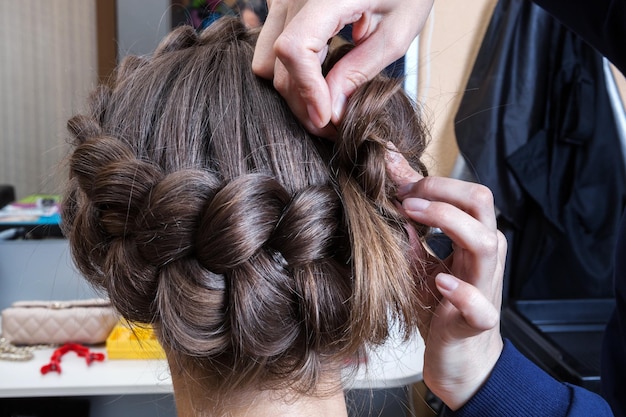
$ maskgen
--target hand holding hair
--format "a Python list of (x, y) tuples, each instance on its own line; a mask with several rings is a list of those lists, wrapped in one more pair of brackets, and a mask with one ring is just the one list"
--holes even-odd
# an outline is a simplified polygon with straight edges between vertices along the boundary
[[(330, 136), (335, 130), (327, 125), (331, 122), (337, 127), (343, 116), (346, 100), (358, 87), (378, 74), (386, 67), (404, 54), (412, 41), (422, 28), (431, 9), (433, 0), (379, 0), (375, 1), (353, 0), (339, 2), (331, 0), (274, 0), (268, 2), (269, 14), (257, 42), (253, 63), (253, 70), (257, 75), (274, 80), (274, 86), (286, 99), (293, 112), (311, 133), (321, 136)], [(329, 40), (348, 24), (353, 24), (352, 34), (356, 47), (338, 62), (324, 78), (320, 67), (327, 53)]]
[[(496, 227), (493, 197), (489, 189), (481, 185), (449, 178), (435, 177), (424, 178), (410, 167), (398, 152), (390, 152), (388, 159), (388, 173), (399, 186), (397, 196), (406, 215), (416, 222), (440, 229), (452, 239), (454, 252), (442, 262), (434, 262), (427, 267), (429, 288), (421, 292), (429, 298), (422, 301), (433, 308), (424, 310), (421, 330), (426, 346), (424, 361), (424, 380), (427, 386), (453, 410), (458, 409), (474, 395), (488, 377), (500, 355), (503, 345), (499, 329), (499, 315), (502, 298), (502, 282), (507, 246), (505, 237)], [(421, 259), (427, 256), (423, 247), (414, 239), (416, 249)]]

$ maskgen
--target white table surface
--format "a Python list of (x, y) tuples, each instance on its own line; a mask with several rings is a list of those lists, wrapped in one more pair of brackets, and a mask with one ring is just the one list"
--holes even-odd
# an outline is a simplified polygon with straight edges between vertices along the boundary
[[(111, 360), (107, 359), (103, 362), (94, 362), (88, 367), (84, 359), (71, 352), (62, 357), (60, 374), (52, 372), (42, 376), (40, 369), (49, 362), (53, 349), (44, 349), (35, 352), (34, 360), (23, 362), (0, 361), (0, 397), (88, 396), (136, 394), (160, 394), (172, 392), (172, 384), (166, 360)], [(408, 343), (401, 343), (395, 335), (387, 344), (371, 352), (368, 356), (367, 366), (362, 366), (346, 380), (346, 388), (359, 388), (378, 389), (399, 387), (419, 381), (422, 377), (424, 341), (418, 337)], [(104, 347), (99, 347), (92, 350), (105, 353)]]

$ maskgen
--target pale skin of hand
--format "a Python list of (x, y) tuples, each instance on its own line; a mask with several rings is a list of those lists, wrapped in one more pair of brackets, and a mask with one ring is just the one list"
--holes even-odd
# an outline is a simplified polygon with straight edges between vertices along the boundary
[[(311, 133), (328, 138), (336, 132), (332, 124), (338, 125), (344, 113), (346, 100), (360, 85), (372, 78), (405, 53), (413, 40), (421, 30), (432, 7), (433, 0), (272, 0), (268, 0), (269, 13), (258, 39), (252, 66), (254, 72), (261, 77), (273, 80), (275, 87), (288, 102), (293, 112)], [(328, 41), (348, 24), (353, 24), (353, 39), (356, 47), (338, 62), (324, 79), (321, 71), (321, 64), (326, 56)]]
[[(428, 270), (427, 282), (432, 292), (424, 291), (423, 303), (432, 307), (422, 312), (420, 331), (425, 341), (425, 350), (423, 376), (425, 384), (452, 410), (458, 409), (472, 397), (488, 378), (503, 349), (503, 343), (499, 328), (500, 310), (502, 299), (502, 284), (507, 245), (505, 237), (497, 230), (493, 198), (489, 189), (481, 185), (443, 177), (424, 177), (413, 170), (398, 152), (388, 152), (387, 169), (390, 176), (399, 187), (397, 197), (406, 216), (415, 221), (433, 227), (439, 227), (453, 242), (453, 252), (443, 263), (433, 262)], [(413, 239), (417, 257), (425, 258), (429, 256), (418, 241)]]

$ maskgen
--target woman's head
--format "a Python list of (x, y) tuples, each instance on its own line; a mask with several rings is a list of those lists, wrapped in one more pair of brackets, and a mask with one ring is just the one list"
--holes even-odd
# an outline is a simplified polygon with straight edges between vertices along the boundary
[(349, 101), (347, 113), (335, 143), (308, 135), (270, 83), (252, 75), (251, 62), (256, 38), (235, 19), (223, 18), (198, 35), (189, 27), (178, 28), (168, 36), (150, 58), (125, 58), (111, 87), (100, 86), (92, 95), (90, 114), (75, 116), (67, 124), (76, 144), (69, 161), (70, 177), (64, 203), (63, 223), (77, 266), (89, 281), (106, 292), (120, 313), (129, 320), (154, 325), (170, 359), (199, 378), (210, 378), (223, 390), (291, 387), (299, 392), (312, 392), (324, 372), (341, 365), (367, 345), (383, 342), (391, 320), (400, 320), (408, 331), (416, 330), (418, 275), (409, 263), (410, 251), (404, 221), (390, 198), (393, 188), (386, 178), (384, 159), (389, 140), (416, 165), (425, 145), (422, 129), (411, 105), (396, 81), (377, 79), (357, 91)]

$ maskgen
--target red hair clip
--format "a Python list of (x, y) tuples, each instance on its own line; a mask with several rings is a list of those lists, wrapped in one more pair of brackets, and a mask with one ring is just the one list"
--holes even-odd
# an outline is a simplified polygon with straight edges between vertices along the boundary
[(88, 347), (80, 344), (72, 343), (67, 343), (55, 350), (51, 356), (49, 363), (41, 368), (40, 372), (44, 375), (50, 372), (54, 372), (61, 373), (61, 365), (60, 367), (61, 358), (67, 353), (71, 351), (75, 352), (80, 357), (84, 357), (88, 366), (95, 361), (104, 361), (105, 357), (104, 353), (95, 352), (91, 352)]

